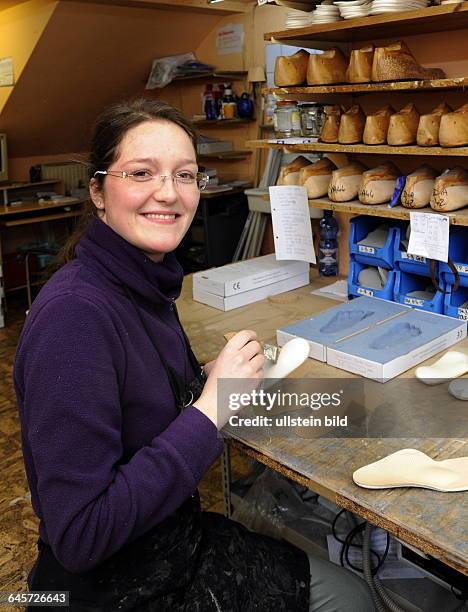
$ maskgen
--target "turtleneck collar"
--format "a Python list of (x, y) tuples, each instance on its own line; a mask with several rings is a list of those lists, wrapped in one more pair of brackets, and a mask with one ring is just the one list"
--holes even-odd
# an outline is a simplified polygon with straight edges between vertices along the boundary
[(154, 262), (136, 247), (128, 242), (100, 219), (93, 218), (84, 234), (76, 247), (76, 255), (78, 259), (95, 268), (98, 267), (108, 278), (126, 287), (153, 303), (166, 303), (177, 298), (180, 294), (183, 278), (183, 270), (173, 253), (165, 254), (163, 262)]

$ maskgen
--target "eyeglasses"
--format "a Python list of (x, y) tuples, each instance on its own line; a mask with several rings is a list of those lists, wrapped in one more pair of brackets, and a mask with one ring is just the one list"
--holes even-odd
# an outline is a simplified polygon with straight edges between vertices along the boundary
[(111, 171), (96, 171), (93, 176), (99, 175), (107, 175), (130, 180), (137, 183), (143, 183), (152, 181), (157, 183), (158, 188), (162, 186), (167, 178), (171, 178), (173, 183), (176, 187), (195, 186), (195, 184), (200, 191), (204, 190), (209, 180), (209, 176), (203, 172), (192, 173), (187, 171), (183, 171), (168, 175), (163, 175), (153, 174), (147, 170), (143, 170), (130, 173), (123, 171)]

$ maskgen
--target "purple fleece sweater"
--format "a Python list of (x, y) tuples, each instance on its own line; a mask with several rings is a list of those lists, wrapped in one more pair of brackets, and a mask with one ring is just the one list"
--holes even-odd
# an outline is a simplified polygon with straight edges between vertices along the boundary
[(77, 247), (77, 258), (60, 269), (43, 288), (30, 310), (17, 349), (14, 376), (22, 428), (23, 453), (34, 509), (40, 520), (40, 536), (52, 549), (59, 562), (69, 571), (82, 572), (93, 568), (130, 541), (143, 534), (177, 509), (195, 490), (199, 482), (222, 449), (222, 441), (213, 423), (197, 409), (190, 406), (178, 415), (166, 372), (127, 294), (129, 288), (135, 295), (140, 311), (171, 366), (189, 381), (194, 376), (172, 302), (180, 293), (183, 276), (181, 268), (173, 254), (166, 255), (163, 263), (155, 263), (98, 219), (93, 221)]

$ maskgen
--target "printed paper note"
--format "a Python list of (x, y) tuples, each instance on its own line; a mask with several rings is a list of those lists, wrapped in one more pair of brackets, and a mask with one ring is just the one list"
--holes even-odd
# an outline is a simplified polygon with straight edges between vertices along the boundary
[(313, 244), (312, 233), (306, 188), (301, 186), (275, 186), (269, 188), (276, 257), (279, 260), (298, 260), (316, 263), (316, 259)]
[(449, 232), (450, 220), (447, 216), (432, 213), (410, 212), (410, 217), (411, 231), (408, 248), (408, 254), (417, 255), (436, 260), (446, 262), (448, 261)]

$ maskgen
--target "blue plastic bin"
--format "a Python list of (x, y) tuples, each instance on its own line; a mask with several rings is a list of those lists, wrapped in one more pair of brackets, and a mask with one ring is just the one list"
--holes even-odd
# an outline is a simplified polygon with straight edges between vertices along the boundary
[(461, 286), (453, 293), (453, 286), (450, 285), (446, 287), (447, 292), (445, 296), (445, 308), (444, 313), (449, 316), (464, 320), (468, 320), (468, 308), (461, 308), (461, 305), (468, 301), (468, 287)]
[[(458, 272), (461, 286), (468, 287), (468, 228), (462, 227), (458, 228), (451, 228), (450, 232), (449, 247), (449, 258), (453, 261)], [(451, 285), (455, 285), (455, 276), (446, 263), (442, 262), (440, 264), (440, 272), (447, 284)]]
[(350, 298), (355, 297), (364, 296), (375, 297), (388, 300), (393, 301), (394, 286), (395, 280), (395, 271), (389, 271), (387, 282), (382, 290), (378, 290), (371, 288), (360, 286), (358, 283), (358, 277), (361, 270), (367, 267), (376, 267), (374, 266), (368, 266), (356, 261), (351, 261), (348, 278), (348, 293)]
[(406, 295), (413, 291), (424, 291), (431, 282), (427, 277), (405, 273), (397, 270), (396, 275), (394, 291), (394, 301), (419, 309), (435, 313), (444, 314), (444, 299), (445, 295), (443, 291), (445, 287), (445, 283), (439, 278), (439, 286), (441, 290), (436, 292), (432, 300), (425, 300), (421, 298), (409, 297)]
[(392, 224), (389, 228), (389, 232), (386, 243), (381, 249), (373, 246), (368, 246), (364, 244), (360, 245), (358, 243), (379, 226), (383, 224), (383, 220), (379, 218), (361, 215), (350, 219), (350, 227), (349, 248), (354, 260), (362, 264), (369, 266), (377, 266), (391, 270), (393, 267), (395, 242), (400, 242), (401, 226), (396, 222)]
[(429, 261), (425, 257), (409, 254), (402, 247), (401, 241), (405, 238), (408, 224), (405, 224), (405, 227), (401, 229), (400, 240), (395, 240), (394, 249), (394, 269), (397, 271), (402, 271), (407, 273), (430, 277), (430, 266)]

